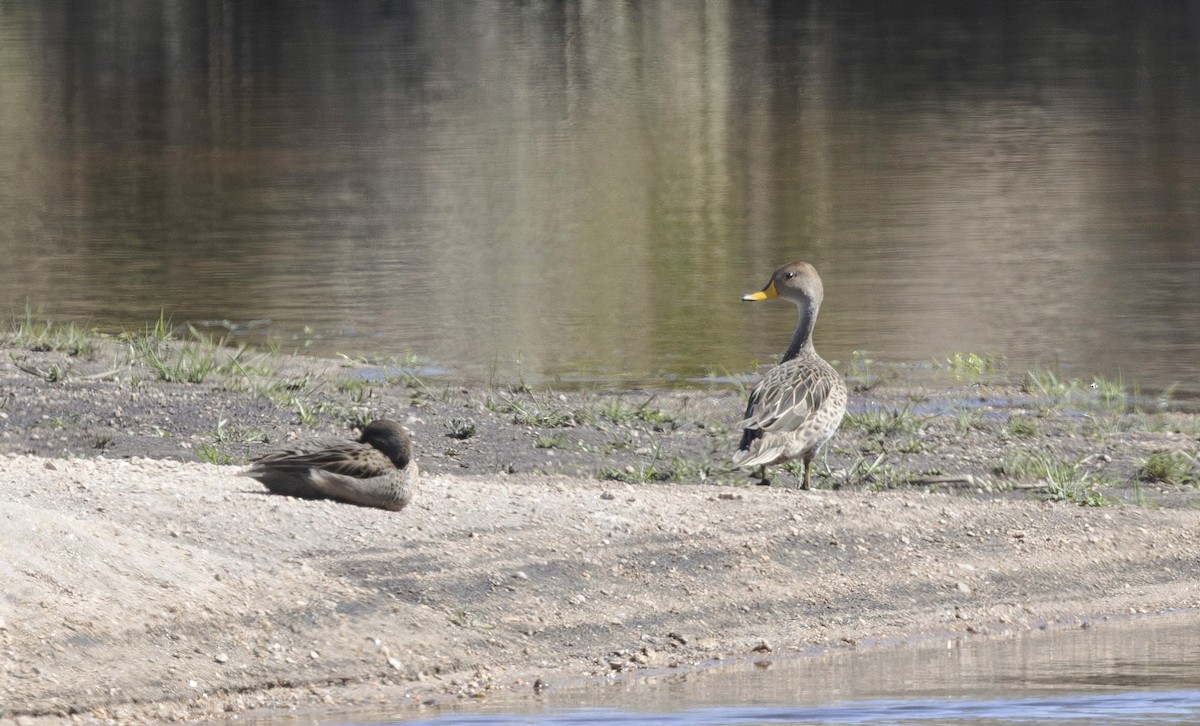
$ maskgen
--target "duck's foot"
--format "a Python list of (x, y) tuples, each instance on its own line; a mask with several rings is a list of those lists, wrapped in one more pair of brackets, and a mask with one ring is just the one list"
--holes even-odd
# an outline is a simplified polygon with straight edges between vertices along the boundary
[(766, 473), (766, 466), (764, 465), (759, 467), (750, 474), (751, 479), (758, 479), (755, 484), (759, 486), (770, 486), (771, 482)]

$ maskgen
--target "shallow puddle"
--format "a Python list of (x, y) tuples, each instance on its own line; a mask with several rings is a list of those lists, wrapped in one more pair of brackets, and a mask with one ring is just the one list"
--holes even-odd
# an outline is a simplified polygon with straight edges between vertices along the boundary
[(286, 719), (242, 719), (243, 723), (395, 724), (531, 724), (547, 726), (620, 723), (626, 726), (822, 723), (873, 724), (946, 722), (962, 724), (1027, 723), (1053, 720), (1086, 723), (1194, 723), (1200, 720), (1200, 615), (1191, 613), (1179, 616), (1099, 621), (1071, 630), (1036, 631), (984, 640), (946, 638), (800, 657), (762, 658), (730, 666), (672, 671), (614, 682), (557, 686), (537, 695), (496, 695), (468, 708), (450, 707), (440, 712), (409, 713), (403, 710), (290, 715)]

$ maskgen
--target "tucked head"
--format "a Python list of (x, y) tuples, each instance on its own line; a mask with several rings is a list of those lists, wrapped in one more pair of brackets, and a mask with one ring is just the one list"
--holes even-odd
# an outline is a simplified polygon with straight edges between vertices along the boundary
[(362, 429), (359, 441), (369, 445), (386, 455), (397, 468), (404, 468), (411, 459), (411, 439), (407, 431), (398, 424), (389, 420), (381, 419), (372, 422)]
[(821, 280), (815, 268), (810, 263), (798, 261), (784, 265), (775, 270), (768, 285), (760, 291), (743, 296), (743, 301), (755, 301), (772, 299), (777, 297), (787, 299), (799, 305), (804, 303), (819, 306), (823, 298), (823, 288)]

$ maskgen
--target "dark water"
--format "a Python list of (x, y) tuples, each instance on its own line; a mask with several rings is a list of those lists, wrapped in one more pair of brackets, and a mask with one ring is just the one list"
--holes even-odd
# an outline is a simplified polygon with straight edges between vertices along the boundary
[(822, 270), (827, 293), (816, 340), (825, 356), (845, 361), (855, 349), (888, 360), (922, 360), (962, 351), (1006, 356), (1016, 372), (1036, 364), (1073, 376), (1119, 376), (1151, 389), (1179, 382), (1186, 392), (1200, 387), (1200, 7), (1197, 3), (505, 2), (21, 2), (0, 1), (0, 304), (19, 316), (28, 302), (48, 316), (106, 327), (140, 326), (165, 310), (176, 322), (220, 320), (319, 354), (415, 355), (460, 377), (647, 382), (743, 371), (785, 348), (795, 312), (786, 304), (740, 304), (783, 261), (805, 258)]
[(608, 684), (549, 689), (539, 696), (488, 697), (482, 703), (433, 715), (413, 713), (410, 708), (389, 711), (298, 714), (242, 718), (246, 724), (421, 724), (425, 726), (583, 726), (587, 725), (654, 726), (768, 724), (893, 724), (946, 723), (970, 725), (1060, 722), (1083, 724), (1200, 723), (1200, 622), (1194, 614), (1181, 618), (1153, 618), (1119, 623), (1103, 621), (1088, 629), (1029, 633), (1009, 640), (944, 640), (747, 664), (736, 667), (660, 674), (646, 679)]

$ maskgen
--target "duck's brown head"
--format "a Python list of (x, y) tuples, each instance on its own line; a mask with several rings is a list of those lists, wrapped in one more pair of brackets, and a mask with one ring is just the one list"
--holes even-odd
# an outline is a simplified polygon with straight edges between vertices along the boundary
[(775, 270), (769, 283), (760, 291), (743, 296), (743, 301), (756, 301), (777, 298), (784, 298), (798, 305), (819, 306), (823, 298), (823, 285), (815, 268), (807, 262), (797, 261), (782, 266)]
[(405, 468), (412, 457), (411, 438), (407, 430), (395, 422), (383, 418), (372, 422), (362, 429), (359, 441), (369, 445), (378, 450), (388, 457), (398, 469)]

